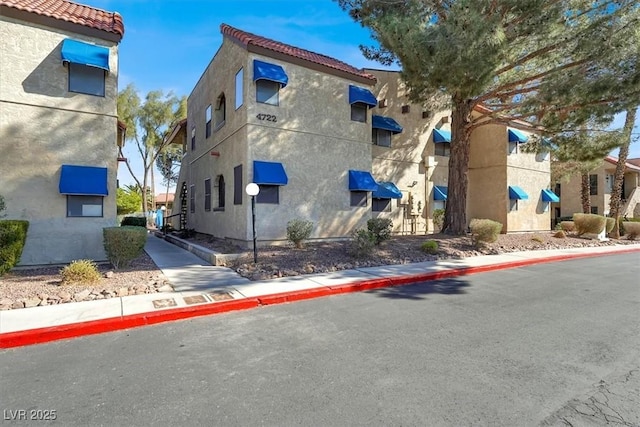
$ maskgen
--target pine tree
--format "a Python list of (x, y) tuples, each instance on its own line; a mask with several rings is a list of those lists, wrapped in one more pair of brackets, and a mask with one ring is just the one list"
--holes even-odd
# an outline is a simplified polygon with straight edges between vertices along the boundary
[(574, 129), (588, 119), (597, 116), (610, 116), (632, 105), (640, 104), (640, 31), (640, 8), (635, 0), (584, 0), (562, 1), (533, 0), (335, 0), (355, 20), (370, 29), (377, 46), (362, 48), (364, 55), (385, 64), (399, 63), (413, 102), (425, 103), (439, 93), (450, 100), (452, 112), (452, 132), (448, 197), (443, 227), (448, 233), (461, 234), (466, 230), (467, 177), (471, 134), (477, 127), (494, 123), (508, 124), (514, 119), (525, 120), (554, 134), (562, 131), (564, 126)]

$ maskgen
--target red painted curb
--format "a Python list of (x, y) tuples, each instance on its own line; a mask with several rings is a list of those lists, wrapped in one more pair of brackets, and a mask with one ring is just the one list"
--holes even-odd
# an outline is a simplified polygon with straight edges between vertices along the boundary
[(246, 310), (262, 306), (279, 304), (340, 294), (358, 292), (386, 287), (403, 285), (452, 277), (545, 263), (601, 256), (640, 252), (640, 247), (608, 252), (560, 255), (556, 256), (508, 262), (484, 266), (460, 268), (410, 275), (371, 279), (333, 286), (321, 286), (317, 288), (280, 293), (251, 298), (225, 301), (137, 314), (112, 318), (0, 334), (0, 349), (4, 349), (44, 343), (53, 341), (109, 332), (165, 322), (233, 311)]
[(261, 304), (257, 298), (250, 298), (212, 303), (208, 304), (189, 307), (183, 307), (172, 309), (167, 309), (155, 312), (150, 312), (84, 322), (0, 334), (0, 348), (4, 349), (44, 343), (53, 341), (126, 329), (170, 321), (233, 311), (244, 310), (257, 307)]

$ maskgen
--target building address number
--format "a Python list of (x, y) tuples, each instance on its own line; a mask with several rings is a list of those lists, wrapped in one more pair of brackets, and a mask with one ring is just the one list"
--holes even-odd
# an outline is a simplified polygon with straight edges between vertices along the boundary
[(275, 115), (265, 114), (264, 114), (261, 113), (256, 116), (258, 120), (264, 120), (272, 122), (277, 122), (277, 118)]

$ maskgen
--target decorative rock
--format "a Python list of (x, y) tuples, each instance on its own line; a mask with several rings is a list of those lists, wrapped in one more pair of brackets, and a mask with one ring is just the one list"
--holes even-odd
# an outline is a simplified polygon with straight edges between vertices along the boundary
[(126, 287), (121, 287), (123, 288), (119, 288), (116, 292), (116, 296), (122, 297), (123, 296), (128, 296), (129, 294), (129, 289)]
[(71, 301), (72, 297), (73, 296), (69, 293), (65, 291), (59, 293), (59, 297), (61, 302), (67, 302)]
[(173, 292), (173, 287), (167, 284), (164, 285), (157, 289), (158, 292)]
[(31, 298), (25, 299), (24, 303), (24, 307), (26, 308), (35, 307), (39, 305), (40, 305), (41, 301), (40, 299), (36, 297), (37, 298)]
[(104, 274), (104, 277), (109, 279), (114, 277), (114, 273), (113, 271), (109, 271)]
[(86, 300), (89, 296), (91, 292), (90, 290), (84, 290), (80, 292), (79, 292), (74, 295), (74, 299), (77, 301), (82, 301)]
[(303, 269), (304, 272), (308, 274), (313, 273), (315, 269), (313, 265), (307, 264)]
[(24, 302), (20, 301), (16, 301), (12, 304), (11, 308), (14, 309), (24, 308), (25, 306)]
[(38, 296), (37, 297), (41, 299), (42, 300), (47, 300), (49, 297), (49, 295), (44, 293), (40, 293), (36, 295)]

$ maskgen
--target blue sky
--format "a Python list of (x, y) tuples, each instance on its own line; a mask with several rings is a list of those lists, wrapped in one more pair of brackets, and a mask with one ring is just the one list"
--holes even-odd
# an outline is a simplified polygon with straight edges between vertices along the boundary
[[(117, 11), (124, 17), (125, 35), (119, 47), (119, 85), (121, 89), (133, 82), (143, 96), (151, 90), (171, 91), (178, 96), (188, 95), (221, 44), (220, 24), (225, 23), (240, 29), (330, 56), (357, 67), (384, 68), (379, 63), (366, 60), (358, 49), (360, 44), (371, 44), (368, 30), (357, 24), (331, 0), (78, 0), (87, 4), (110, 11)], [(142, 165), (130, 144), (124, 154), (131, 159), (134, 169), (141, 176)], [(118, 173), (121, 185), (134, 183), (125, 167), (121, 165)], [(640, 157), (640, 143), (632, 145), (631, 157)], [(640, 116), (636, 122), (636, 132), (640, 133)], [(616, 121), (621, 127), (625, 116), (620, 116)], [(160, 177), (157, 181), (156, 188), (160, 193)]]

